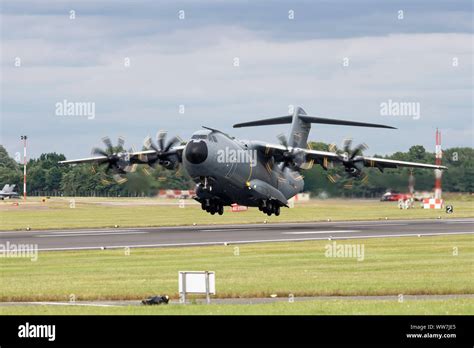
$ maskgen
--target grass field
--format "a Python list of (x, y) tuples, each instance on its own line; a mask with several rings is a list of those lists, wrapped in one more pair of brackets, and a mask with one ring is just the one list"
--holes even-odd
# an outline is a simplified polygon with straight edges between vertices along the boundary
[(287, 303), (286, 302), (266, 304), (238, 305), (207, 305), (201, 304), (179, 305), (109, 307), (87, 307), (59, 306), (55, 305), (0, 307), (0, 314), (13, 315), (362, 315), (366, 314), (375, 315), (424, 315), (428, 314), (437, 315), (459, 315), (464, 314), (469, 315), (474, 313), (474, 299), (422, 300), (417, 301), (407, 300), (402, 302), (382, 300), (337, 300), (323, 300)]
[[(187, 200), (185, 208), (178, 208), (178, 200), (163, 200), (143, 198), (130, 199), (126, 198), (75, 198), (74, 208), (71, 208), (71, 198), (52, 198), (43, 202), (38, 198), (29, 198), (25, 203), (21, 200), (8, 200), (0, 202), (0, 218), (2, 230), (22, 230), (28, 227), (35, 229), (75, 228), (94, 227), (110, 227), (116, 225), (124, 227), (167, 226), (174, 225), (242, 223), (260, 223), (266, 220), (270, 223), (275, 222), (317, 221), (334, 220), (374, 220), (387, 218), (392, 219), (405, 219), (420, 218), (433, 219), (439, 216), (445, 218), (474, 217), (474, 198), (467, 196), (457, 196), (446, 200), (446, 204), (452, 204), (454, 208), (454, 214), (447, 214), (442, 210), (425, 210), (420, 208), (417, 201), (415, 209), (404, 210), (398, 209), (396, 202), (380, 202), (376, 200), (344, 200), (340, 199), (314, 200), (308, 203), (298, 204), (292, 209), (283, 209), (280, 217), (264, 215), (255, 208), (250, 208), (247, 212), (231, 213), (227, 207), (223, 216), (211, 215), (202, 211), (199, 205), (192, 200)], [(16, 201), (19, 205), (13, 205)]]
[[(294, 296), (335, 295), (462, 294), (474, 294), (473, 262), (474, 258), (474, 237), (470, 235), (452, 235), (454, 236), (389, 238), (381, 239), (351, 240), (350, 244), (360, 243), (364, 244), (365, 256), (364, 261), (358, 261), (354, 258), (329, 258), (325, 256), (325, 245), (330, 241), (311, 241), (292, 243), (274, 243), (239, 245), (237, 257), (235, 246), (211, 246), (195, 248), (132, 249), (130, 256), (121, 250), (49, 252), (40, 252), (36, 262), (23, 258), (0, 258), (1, 286), (0, 301), (68, 301), (72, 293), (77, 300), (141, 299), (154, 294), (167, 294), (174, 298), (178, 298), (178, 270), (211, 270), (216, 272), (218, 297), (268, 297), (272, 294), (287, 297), (291, 292)], [(458, 255), (453, 255), (453, 248), (457, 248)]]
[[(217, 297), (268, 297), (273, 294), (283, 297), (293, 296), (370, 295), (474, 294), (474, 238), (471, 234), (450, 236), (389, 238), (342, 241), (337, 243), (363, 244), (365, 253), (364, 261), (358, 261), (354, 258), (325, 258), (325, 247), (329, 241), (316, 241), (179, 248), (132, 249), (128, 256), (124, 250), (41, 252), (36, 263), (24, 258), (0, 258), (0, 301), (68, 301), (72, 295), (78, 300), (136, 300), (158, 294), (167, 294), (177, 299), (178, 270), (211, 270), (216, 272), (217, 286)], [(269, 217), (254, 209), (239, 213), (226, 212), (223, 216), (212, 216), (201, 211), (199, 205), (189, 204), (184, 209), (172, 204), (178, 201), (150, 199), (137, 199), (75, 198), (75, 208), (70, 208), (70, 198), (54, 198), (43, 202), (37, 197), (13, 206), (14, 200), (0, 202), (1, 230), (66, 228), (101, 227), (117, 225), (122, 227), (203, 224), (304, 221), (389, 219), (474, 217), (474, 202), (471, 196), (447, 198), (446, 204), (454, 204), (454, 214), (447, 214), (443, 211), (417, 209), (399, 210), (396, 203), (385, 203), (373, 200), (320, 200), (298, 205), (293, 209), (284, 209), (280, 217)], [(440, 300), (408, 300), (402, 303), (385, 300), (338, 300), (246, 305), (206, 305), (139, 307), (0, 306), (0, 314), (459, 314), (474, 314), (473, 298)]]

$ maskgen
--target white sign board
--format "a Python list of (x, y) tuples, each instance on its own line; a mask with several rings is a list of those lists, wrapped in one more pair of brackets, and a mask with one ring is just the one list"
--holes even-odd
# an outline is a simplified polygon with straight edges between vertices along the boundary
[[(207, 294), (206, 287), (206, 271), (179, 271), (179, 293)], [(209, 294), (215, 295), (215, 272), (207, 272), (209, 276)]]

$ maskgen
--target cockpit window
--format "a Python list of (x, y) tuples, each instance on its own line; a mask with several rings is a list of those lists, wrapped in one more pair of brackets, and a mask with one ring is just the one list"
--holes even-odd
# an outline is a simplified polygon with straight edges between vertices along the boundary
[(204, 135), (196, 134), (192, 136), (191, 139), (207, 139), (207, 135)]

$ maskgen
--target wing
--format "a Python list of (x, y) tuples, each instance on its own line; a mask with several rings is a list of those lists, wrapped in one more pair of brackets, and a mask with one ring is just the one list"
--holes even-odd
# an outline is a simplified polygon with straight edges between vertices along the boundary
[[(400, 167), (419, 168), (434, 169), (443, 170), (447, 170), (446, 166), (437, 165), (414, 162), (403, 161), (379, 158), (375, 157), (360, 156), (356, 156), (353, 160), (355, 162), (362, 163), (366, 167), (373, 167), (378, 168), (382, 173), (385, 168), (396, 168)], [(338, 162), (342, 163), (343, 162), (340, 157), (337, 153), (322, 151), (302, 149), (305, 152), (307, 160), (313, 160), (317, 163), (321, 164), (323, 167), (327, 167), (327, 163), (331, 161), (338, 163)]]
[[(60, 161), (59, 164), (70, 164), (91, 163), (101, 163), (107, 161), (108, 157), (106, 156), (93, 156), (95, 157), (91, 157), (71, 160)], [(153, 155), (157, 153), (153, 150), (145, 150), (147, 151), (142, 151), (130, 153), (128, 154), (130, 162), (131, 163), (147, 163), (145, 162), (141, 162), (140, 159), (144, 157), (142, 156)]]
[(367, 167), (378, 167), (382, 172), (384, 168), (396, 168), (400, 167), (421, 168), (433, 169), (444, 170), (449, 169), (445, 166), (429, 164), (420, 163), (416, 162), (401, 161), (395, 160), (385, 159), (373, 157), (369, 157), (361, 156), (364, 161), (364, 165)]
[[(155, 160), (160, 157), (168, 157), (176, 155), (179, 160), (183, 157), (181, 155), (185, 145), (181, 145), (172, 148), (165, 153), (160, 154), (154, 150), (149, 150), (134, 152), (124, 153), (125, 158), (124, 159), (131, 164), (145, 164), (149, 163), (151, 159)], [(59, 164), (69, 164), (92, 163), (102, 163), (108, 160), (108, 156), (95, 156), (91, 157), (71, 160), (60, 161)]]
[[(285, 156), (285, 152), (304, 153), (307, 162), (312, 160), (316, 163), (320, 164), (323, 168), (327, 169), (329, 161), (330, 162), (343, 164), (343, 160), (340, 155), (334, 152), (287, 147), (280, 145), (264, 143), (258, 142), (254, 142), (252, 147), (256, 149), (268, 157), (274, 157), (275, 161), (281, 161)], [(375, 157), (357, 156), (351, 161), (363, 164), (366, 167), (375, 167), (382, 171), (386, 168), (396, 168), (400, 167), (421, 168), (444, 170), (447, 170), (446, 166), (404, 161), (385, 159)]]

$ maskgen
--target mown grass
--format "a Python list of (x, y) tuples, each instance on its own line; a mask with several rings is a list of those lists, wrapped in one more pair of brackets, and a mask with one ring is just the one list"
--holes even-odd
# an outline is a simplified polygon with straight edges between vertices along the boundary
[(306, 301), (289, 303), (285, 302), (245, 305), (216, 304), (206, 305), (202, 304), (180, 305), (141, 306), (111, 307), (82, 307), (49, 305), (27, 306), (0, 306), (0, 314), (5, 315), (365, 315), (461, 315), (474, 315), (474, 299), (468, 299), (418, 300), (406, 300), (402, 302), (395, 300), (351, 300), (347, 299)]
[(329, 258), (325, 256), (325, 247), (330, 241), (312, 241), (288, 243), (273, 243), (201, 247), (197, 248), (166, 248), (132, 249), (129, 256), (122, 250), (47, 252), (40, 252), (36, 263), (24, 258), (0, 258), (0, 301), (68, 301), (72, 293), (77, 300), (141, 299), (154, 294), (167, 294), (174, 298), (178, 297), (178, 270), (209, 270), (216, 271), (217, 297), (267, 297), (273, 294), (286, 297), (291, 293), (297, 296), (330, 295), (463, 294), (474, 294), (473, 262), (474, 258), (474, 237), (469, 234), (431, 237), (414, 237), (337, 241), (338, 243), (363, 244), (365, 253), (363, 262), (352, 258)]
[[(116, 225), (123, 227), (133, 227), (187, 225), (195, 223), (199, 225), (209, 224), (260, 223), (266, 220), (270, 223), (287, 222), (338, 220), (412, 219), (419, 218), (425, 219), (446, 218), (474, 217), (474, 202), (471, 196), (457, 196), (445, 202), (454, 206), (454, 214), (447, 214), (442, 210), (425, 210), (420, 208), (417, 201), (415, 209), (403, 210), (398, 209), (396, 202), (380, 202), (376, 200), (346, 200), (340, 199), (316, 200), (303, 204), (298, 204), (292, 209), (283, 209), (280, 217), (264, 215), (255, 208), (251, 208), (245, 212), (231, 213), (227, 207), (223, 216), (216, 215), (212, 216), (201, 210), (200, 205), (190, 204), (183, 208), (179, 208), (176, 200), (132, 199), (76, 198), (75, 208), (70, 208), (70, 198), (53, 198), (42, 203), (39, 198), (31, 198), (26, 202), (18, 201), (18, 206), (13, 206), (14, 200), (0, 201), (0, 230), (21, 230), (29, 227), (33, 229), (85, 228), (110, 227)], [(149, 205), (164, 202), (173, 203), (177, 205)]]

